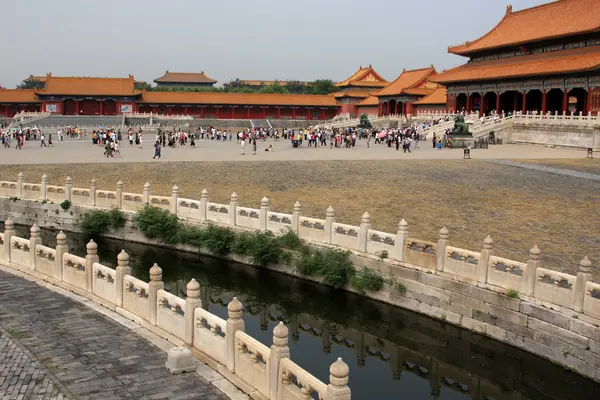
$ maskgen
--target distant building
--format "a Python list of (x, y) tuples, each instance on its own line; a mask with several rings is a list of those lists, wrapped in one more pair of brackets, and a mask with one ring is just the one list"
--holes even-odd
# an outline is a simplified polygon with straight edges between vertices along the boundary
[(246, 80), (236, 79), (232, 81), (222, 85), (225, 87), (245, 87), (258, 88), (266, 86), (272, 86), (276, 84), (283, 86), (287, 86), (289, 82), (299, 83), (299, 84), (307, 86), (312, 82), (298, 81), (290, 81), (268, 80)]
[(381, 90), (372, 94), (378, 98), (379, 108), (378, 115), (403, 114), (401, 115), (415, 114), (413, 103), (432, 93), (438, 87), (437, 83), (431, 82), (431, 78), (437, 74), (433, 64), (430, 67), (412, 70), (405, 70), (399, 75), (397, 79)]
[[(361, 67), (351, 76), (345, 80), (336, 84), (340, 91), (332, 94), (340, 104), (342, 113), (348, 113), (352, 116), (356, 116), (363, 113), (370, 113), (371, 109), (363, 109), (360, 113), (356, 107), (364, 100), (370, 97), (372, 93), (386, 87), (389, 83), (370, 66), (366, 67)], [(375, 114), (377, 109), (375, 106)]]
[(204, 72), (196, 73), (191, 73), (171, 72), (167, 71), (164, 75), (154, 80), (154, 81), (158, 87), (176, 87), (180, 86), (185, 87), (213, 87), (217, 81), (207, 76)]

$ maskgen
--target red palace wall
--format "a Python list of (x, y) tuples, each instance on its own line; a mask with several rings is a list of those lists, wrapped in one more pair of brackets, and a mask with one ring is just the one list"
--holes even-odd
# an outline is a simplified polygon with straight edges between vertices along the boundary
[(342, 114), (348, 113), (349, 115), (353, 117), (357, 116), (358, 111), (357, 110), (357, 105), (355, 102), (354, 104), (350, 103), (341, 103), (340, 106), (339, 113)]
[(372, 114), (377, 115), (378, 113), (378, 106), (376, 105), (372, 106), (369, 106), (357, 107), (357, 116), (359, 116), (363, 114), (369, 115)]

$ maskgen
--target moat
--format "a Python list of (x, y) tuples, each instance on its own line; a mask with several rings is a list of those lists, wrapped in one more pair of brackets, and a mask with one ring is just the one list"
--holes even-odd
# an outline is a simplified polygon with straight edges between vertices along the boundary
[[(185, 285), (193, 277), (201, 284), (202, 307), (223, 318), (227, 318), (227, 302), (235, 295), (243, 303), (246, 332), (268, 346), (272, 344), (272, 331), (276, 323), (283, 321), (290, 329), (291, 339), (289, 345), (294, 361), (321, 380), (327, 381), (329, 365), (338, 357), (343, 357), (350, 367), (350, 384), (354, 399), (475, 399), (479, 400), (530, 399), (600, 399), (600, 385), (541, 358), (524, 351), (448, 324), (408, 311), (320, 285), (272, 272), (212, 258), (148, 246), (105, 239), (97, 239), (100, 259), (104, 265), (115, 267), (117, 253), (122, 249), (128, 252), (134, 276), (147, 281), (149, 269), (155, 262), (162, 266), (166, 290), (185, 298)], [(84, 257), (87, 239), (81, 235), (67, 232), (69, 252)], [(56, 246), (56, 231), (42, 230), (44, 245)], [(28, 237), (28, 227), (17, 226), (17, 236)]]

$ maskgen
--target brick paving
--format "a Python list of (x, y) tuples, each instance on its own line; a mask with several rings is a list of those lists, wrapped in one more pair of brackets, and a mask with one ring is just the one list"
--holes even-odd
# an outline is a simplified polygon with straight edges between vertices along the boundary
[(19, 277), (0, 271), (0, 399), (123, 399), (127, 398), (180, 400), (187, 399), (228, 399), (225, 395), (211, 384), (196, 374), (171, 375), (165, 368), (166, 354), (135, 333), (80, 303)]

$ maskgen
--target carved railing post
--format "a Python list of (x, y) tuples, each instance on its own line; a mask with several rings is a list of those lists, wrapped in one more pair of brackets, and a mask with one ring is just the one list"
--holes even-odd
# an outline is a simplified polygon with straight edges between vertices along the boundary
[(208, 192), (205, 187), (202, 191), (201, 195), (200, 206), (200, 220), (202, 221), (206, 221), (207, 219), (207, 205), (209, 201)]
[(45, 174), (42, 176), (41, 183), (40, 198), (42, 201), (47, 200), (47, 190), (48, 178), (46, 174)]
[(99, 258), (97, 249), (99, 248), (96, 243), (91, 239), (86, 246), (86, 255), (85, 259), (86, 269), (86, 288), (89, 292), (93, 293), (94, 287), (93, 264), (99, 262)]
[(351, 400), (351, 392), (348, 386), (349, 376), (349, 366), (339, 357), (330, 367), (330, 383), (327, 387), (327, 400)]
[(235, 333), (238, 331), (244, 331), (245, 327), (245, 324), (242, 318), (242, 305), (235, 296), (229, 303), (227, 307), (228, 309), (228, 318), (226, 322), (226, 366), (229, 371), (233, 373), (235, 370), (235, 353), (236, 349), (235, 342)]
[(155, 263), (151, 268), (149, 272), (150, 277), (148, 298), (149, 310), (149, 322), (154, 325), (158, 324), (157, 323), (157, 313), (158, 307), (157, 292), (164, 289), (164, 284), (162, 281), (162, 269)]
[(147, 181), (144, 186), (143, 193), (143, 202), (146, 204), (150, 204), (151, 187), (149, 183)]
[(536, 279), (536, 274), (537, 268), (541, 267), (541, 263), (540, 256), (541, 252), (537, 245), (533, 245), (535, 246), (530, 250), (530, 255), (529, 259), (527, 263), (527, 268), (525, 272), (521, 281), (521, 287), (519, 291), (524, 295), (529, 296), (533, 296)]
[(90, 205), (92, 206), (96, 206), (96, 199), (97, 183), (95, 178), (92, 178), (90, 186)]
[(483, 248), (481, 252), (480, 259), (477, 272), (477, 281), (483, 283), (487, 283), (490, 265), (489, 259), (493, 254), (493, 239), (488, 235), (483, 242)]
[(592, 264), (586, 255), (580, 262), (575, 284), (573, 294), (573, 307), (574, 311), (579, 312), (583, 312), (583, 306), (584, 300), (586, 293), (585, 287), (587, 282), (592, 280), (591, 268)]
[(42, 245), (42, 241), (40, 233), (40, 228), (35, 223), (30, 229), (30, 237), (29, 241), (30, 255), (31, 258), (30, 263), (32, 270), (36, 271), (36, 247), (38, 244)]
[(281, 359), (290, 357), (290, 350), (288, 346), (288, 340), (289, 332), (287, 327), (280, 321), (273, 331), (273, 344), (271, 348), (269, 364), (270, 371), (269, 373), (270, 395), (270, 399), (277, 399), (278, 379), (279, 366)]
[(10, 262), (11, 260), (11, 239), (15, 234), (14, 226), (14, 222), (12, 218), (8, 218), (4, 223), (5, 227), (4, 234), (4, 253), (5, 261)]
[(268, 198), (265, 197), (261, 200), (261, 204), (259, 213), (260, 223), (260, 230), (262, 231), (266, 231), (267, 229), (267, 224), (269, 208), (269, 202)]
[(72, 179), (71, 177), (67, 177), (65, 181), (65, 200), (68, 200), (70, 203), (71, 201), (72, 183)]
[(439, 233), (439, 239), (437, 245), (436, 253), (437, 257), (437, 271), (443, 271), (444, 267), (444, 261), (446, 256), (445, 251), (446, 248), (449, 244), (449, 233), (448, 229), (444, 226)]
[(23, 186), (24, 176), (22, 172), (19, 172), (18, 176), (17, 177), (17, 197), (20, 199), (24, 198), (23, 197)]
[(325, 243), (332, 244), (333, 223), (336, 222), (335, 212), (332, 206), (331, 205), (327, 208), (326, 212), (325, 225), (324, 227), (325, 231)]
[(394, 253), (393, 257), (398, 261), (403, 262), (406, 243), (408, 236), (408, 225), (404, 218), (399, 223), (396, 240), (394, 248)]
[(292, 217), (292, 231), (294, 231), (297, 235), (299, 231), (299, 220), (302, 213), (302, 206), (300, 202), (296, 201), (294, 205)]
[(122, 203), (123, 205), (123, 183), (120, 179), (117, 183), (116, 192), (116, 200), (118, 210), (123, 208)]
[(62, 281), (63, 277), (63, 254), (68, 253), (67, 237), (62, 230), (57, 235), (56, 240), (57, 238), (57, 244), (55, 248), (55, 270), (56, 274), (54, 277), (60, 281)]
[(121, 307), (123, 303), (124, 283), (123, 279), (126, 274), (131, 275), (131, 269), (129, 265), (129, 255), (123, 250), (118, 254), (117, 258), (116, 277), (115, 282), (117, 293), (116, 305)]
[(185, 343), (189, 345), (193, 345), (193, 338), (195, 326), (194, 321), (194, 313), (196, 308), (202, 306), (200, 295), (200, 286), (198, 282), (193, 278), (186, 286), (186, 292), (187, 296), (186, 298), (184, 314), (185, 322), (185, 330), (184, 339)]
[(371, 223), (371, 219), (369, 213), (365, 212), (362, 216), (358, 237), (358, 250), (363, 252), (367, 252), (368, 232), (372, 227)]
[(229, 225), (233, 227), (235, 227), (236, 223), (237, 214), (237, 208), (239, 205), (238, 196), (234, 191), (231, 195), (230, 199), (229, 216)]
[(172, 189), (171, 200), (170, 211), (173, 215), (177, 215), (178, 211), (179, 188), (176, 184), (175, 184)]

